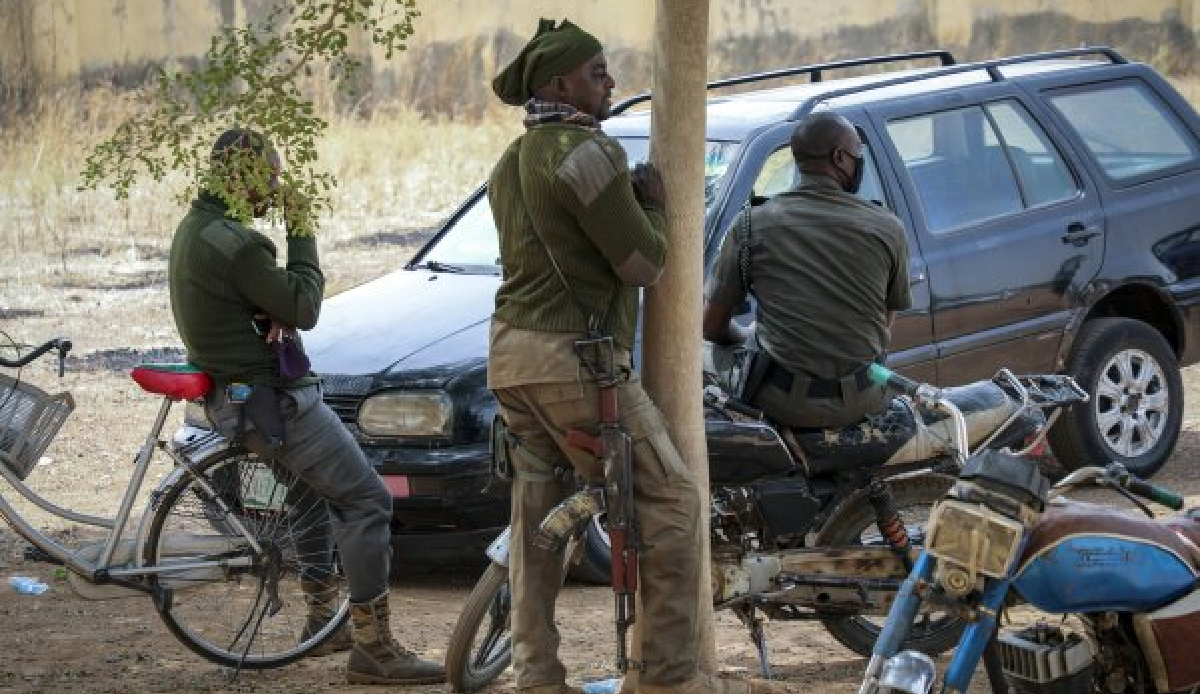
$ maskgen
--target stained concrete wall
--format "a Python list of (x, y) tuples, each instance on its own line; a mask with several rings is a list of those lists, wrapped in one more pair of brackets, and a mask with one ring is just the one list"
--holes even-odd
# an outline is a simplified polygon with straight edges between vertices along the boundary
[[(937, 47), (951, 49), (961, 60), (1090, 44), (1106, 44), (1176, 75), (1195, 69), (1200, 16), (1200, 0), (862, 0), (854, 4), (822, 0), (711, 0), (710, 74), (713, 78), (817, 61)], [(429, 112), (476, 114), (489, 104), (488, 79), (523, 45), (541, 16), (572, 19), (604, 40), (622, 95), (649, 87), (654, 0), (576, 0), (568, 5), (558, 0), (421, 0), (415, 34), (407, 51), (388, 62), (379, 54), (368, 56), (371, 76), (366, 85), (375, 99), (396, 99)], [(0, 3), (0, 99), (31, 88), (103, 82), (131, 85), (147, 78), (153, 65), (172, 60), (184, 65), (198, 61), (217, 27), (241, 24), (260, 15), (272, 0), (5, 0)]]

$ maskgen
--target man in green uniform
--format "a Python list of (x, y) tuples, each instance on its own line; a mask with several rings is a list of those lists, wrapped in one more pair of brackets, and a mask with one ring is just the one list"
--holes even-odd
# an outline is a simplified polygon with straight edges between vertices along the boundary
[(700, 502), (696, 485), (668, 435), (665, 420), (643, 390), (629, 360), (638, 313), (638, 288), (655, 283), (664, 265), (666, 244), (661, 178), (647, 166), (630, 173), (621, 144), (601, 132), (598, 124), (609, 115), (612, 81), (600, 42), (573, 24), (542, 20), (536, 35), (493, 82), (493, 89), (505, 104), (524, 107), (526, 131), (503, 154), (489, 178), (490, 203), (498, 227), (503, 275), (491, 328), (488, 378), (511, 436), (513, 465), (511, 571), (514, 666), (519, 693), (568, 694), (565, 669), (557, 654), (560, 639), (553, 618), (562, 577), (563, 558), (532, 544), (532, 537), (547, 512), (573, 490), (567, 470), (594, 481), (602, 474), (591, 454), (569, 447), (564, 437), (570, 428), (595, 428), (599, 421), (596, 384), (575, 353), (574, 344), (594, 328), (614, 338), (617, 364), (629, 377), (617, 387), (621, 422), (632, 438), (634, 493), (641, 533), (642, 657), (640, 683), (642, 694), (700, 694), (751, 690), (746, 682), (715, 680), (698, 672), (697, 608), (700, 567), (695, 553)]
[[(206, 411), (220, 433), (228, 437), (241, 436), (246, 446), (293, 472), (323, 499), (330, 515), (351, 601), (352, 633), (336, 634), (330, 650), (351, 650), (347, 672), (349, 683), (376, 684), (437, 683), (445, 680), (441, 665), (424, 661), (395, 642), (390, 632), (388, 598), (391, 496), (349, 432), (321, 398), (318, 378), (310, 373), (290, 380), (278, 374), (277, 359), (266, 338), (276, 338), (280, 330), (311, 329), (317, 322), (324, 286), (315, 237), (294, 233), (298, 221), (288, 209), (287, 267), (278, 267), (274, 242), (230, 217), (226, 203), (218, 195), (203, 190), (179, 226), (173, 239), (169, 264), (170, 297), (176, 325), (187, 350), (189, 362), (211, 374), (216, 384), (206, 400)], [(264, 216), (275, 201), (280, 162), (278, 155), (260, 134), (236, 128), (221, 135), (213, 147), (213, 162), (232, 188), (240, 188), (258, 218)], [(314, 560), (305, 565), (301, 581), (311, 617), (305, 631), (328, 622), (338, 591), (331, 573), (331, 547), (323, 532), (321, 537), (304, 537), (304, 554)], [(249, 384), (277, 394), (284, 425), (281, 440), (269, 441), (267, 426), (245, 428), (242, 403), (230, 401), (226, 385)], [(264, 322), (270, 325), (265, 336), (258, 335)]]
[[(895, 312), (910, 307), (907, 242), (901, 223), (894, 214), (855, 195), (863, 177), (862, 143), (855, 127), (842, 116), (821, 111), (801, 121), (791, 139), (791, 149), (801, 175), (800, 186), (744, 213), (733, 225), (722, 246), (707, 287), (703, 322), (704, 338), (720, 345), (739, 345), (756, 339), (758, 352), (740, 397), (780, 423), (791, 426), (836, 427), (853, 423), (887, 406), (887, 392), (867, 379), (867, 366), (884, 357)], [(754, 333), (731, 320), (750, 292), (758, 299)]]

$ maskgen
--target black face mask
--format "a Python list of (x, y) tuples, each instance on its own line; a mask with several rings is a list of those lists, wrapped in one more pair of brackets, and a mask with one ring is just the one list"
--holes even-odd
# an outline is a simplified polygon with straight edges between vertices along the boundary
[(865, 166), (864, 157), (860, 155), (852, 158), (855, 160), (855, 171), (847, 185), (844, 188), (845, 192), (852, 194), (857, 194), (861, 186), (864, 176)]

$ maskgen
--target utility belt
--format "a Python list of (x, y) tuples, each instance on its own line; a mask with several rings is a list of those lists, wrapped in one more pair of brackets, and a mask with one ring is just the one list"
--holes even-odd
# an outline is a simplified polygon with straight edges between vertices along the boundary
[(873, 384), (869, 377), (870, 363), (881, 363), (882, 356), (859, 367), (849, 374), (836, 379), (827, 379), (791, 371), (773, 359), (769, 353), (761, 348), (755, 351), (740, 397), (745, 402), (749, 403), (766, 384), (782, 392), (797, 397), (816, 399), (849, 399), (854, 395), (870, 388)]
[(839, 379), (828, 379), (812, 377), (805, 374), (797, 375), (778, 364), (767, 355), (768, 366), (763, 377), (763, 383), (772, 385), (782, 391), (790, 393), (798, 390), (810, 398), (834, 399), (843, 397), (847, 394), (861, 392), (872, 385), (868, 372), (869, 365), (864, 365), (850, 374)]
[[(247, 437), (253, 430), (268, 454), (282, 448), (286, 440), (286, 419), (283, 402), (289, 392), (319, 387), (319, 383), (287, 387), (273, 383), (251, 383), (214, 379), (214, 386), (206, 400), (206, 413), (223, 435), (230, 435), (248, 445)], [(236, 421), (230, 421), (230, 412), (236, 412)], [(221, 430), (229, 428), (232, 423), (232, 431)]]

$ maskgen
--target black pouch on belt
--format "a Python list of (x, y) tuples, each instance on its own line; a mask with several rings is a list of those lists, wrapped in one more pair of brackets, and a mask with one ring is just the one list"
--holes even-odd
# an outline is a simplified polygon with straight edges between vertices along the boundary
[(285, 441), (285, 420), (283, 414), (281, 400), (284, 392), (271, 385), (259, 384), (253, 386), (249, 398), (242, 404), (242, 414), (261, 436), (268, 450), (275, 450), (282, 447)]

